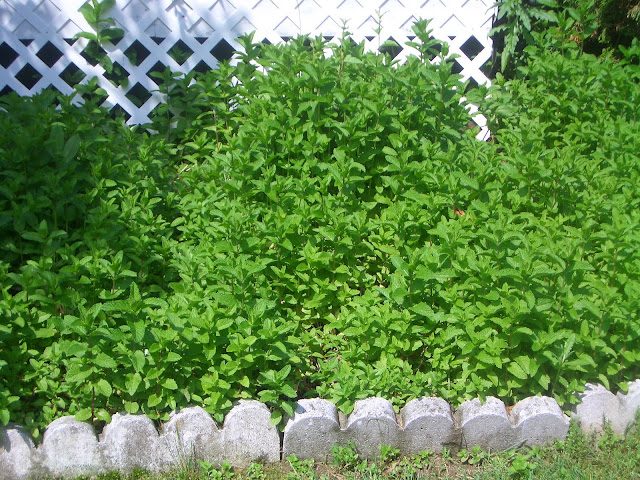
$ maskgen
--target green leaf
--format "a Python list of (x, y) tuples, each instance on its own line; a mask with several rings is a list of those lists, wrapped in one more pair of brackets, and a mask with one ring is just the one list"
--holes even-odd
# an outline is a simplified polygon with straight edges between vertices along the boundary
[(112, 370), (116, 369), (118, 365), (114, 359), (108, 355), (104, 353), (100, 352), (94, 359), (94, 363), (100, 367), (107, 369)]
[(110, 423), (111, 421), (111, 416), (105, 409), (101, 409), (96, 412), (96, 419), (102, 421), (106, 423)]
[(388, 48), (395, 48), (399, 47), (398, 43), (392, 40), (386, 40), (381, 44), (381, 48), (387, 47)]
[(434, 313), (431, 307), (425, 303), (421, 302), (421, 303), (416, 304), (411, 307), (410, 308), (411, 311), (418, 314), (430, 319), (434, 318)]
[(84, 408), (79, 411), (75, 414), (74, 418), (76, 421), (83, 422), (89, 420), (91, 417), (91, 408)]
[(549, 388), (550, 378), (549, 376), (545, 374), (540, 374), (536, 379), (537, 381), (543, 389), (547, 390)]
[(96, 12), (94, 8), (89, 1), (81, 6), (78, 11), (82, 14), (86, 21), (91, 25), (96, 24), (97, 20)]
[(115, 5), (115, 0), (102, 0), (101, 4), (100, 2), (102, 13), (104, 14), (108, 13)]
[(55, 336), (59, 333), (58, 332), (55, 328), (40, 328), (35, 331), (36, 337), (37, 338), (50, 338)]
[(177, 390), (178, 386), (174, 379), (168, 378), (161, 382), (162, 387), (165, 388), (172, 390)]
[(135, 394), (139, 386), (142, 382), (142, 378), (140, 374), (136, 372), (129, 378), (125, 381), (125, 385), (127, 389), (127, 393), (132, 396)]
[(87, 365), (75, 365), (70, 369), (64, 379), (69, 382), (78, 384), (84, 382), (93, 372), (93, 368)]
[(280, 424), (282, 420), (282, 412), (281, 412), (277, 410), (273, 410), (275, 411), (271, 412), (270, 421), (272, 425), (276, 426)]
[(389, 155), (395, 157), (398, 155), (396, 151), (392, 148), (388, 146), (384, 146), (382, 150), (384, 154)]
[(148, 407), (152, 408), (156, 406), (162, 402), (162, 397), (155, 394), (151, 394), (148, 399), (147, 403)]
[(66, 143), (63, 150), (63, 158), (66, 163), (74, 159), (79, 149), (80, 143), (80, 136), (76, 134), (69, 138), (69, 139)]
[(493, 365), (494, 363), (493, 359), (489, 354), (484, 351), (481, 351), (476, 354), (476, 358), (480, 361), (484, 363), (489, 365)]
[(103, 395), (103, 396), (110, 397), (112, 394), (112, 388), (108, 381), (104, 379), (100, 379), (95, 385), (96, 389), (96, 391)]
[[(109, 28), (104, 30), (101, 33), (103, 40), (107, 41), (111, 41), (115, 39), (119, 39), (123, 37), (125, 32), (121, 29), (117, 28)], [(115, 22), (113, 22), (112, 25), (115, 25)]]
[(84, 357), (88, 349), (88, 344), (74, 341), (69, 344), (65, 350), (65, 354), (70, 357), (75, 357), (80, 358)]
[(137, 373), (138, 372), (142, 372), (144, 368), (144, 366), (146, 362), (145, 356), (143, 352), (139, 350), (135, 351), (132, 358), (131, 358), (133, 366)]
[(289, 375), (291, 371), (291, 367), (292, 368), (290, 364), (287, 364), (277, 373), (277, 377), (281, 380), (282, 380), (286, 379)]
[(36, 232), (25, 232), (22, 234), (22, 238), (26, 240), (34, 241), (40, 243), (44, 243), (45, 239), (40, 233)]
[(527, 380), (528, 376), (521, 367), (518, 363), (512, 362), (507, 366), (507, 370), (518, 379)]
[(91, 41), (97, 42), (98, 38), (96, 34), (88, 32), (80, 32), (76, 34), (75, 34), (73, 38), (74, 39), (81, 38), (85, 38)]
[(146, 328), (145, 321), (141, 320), (137, 322), (134, 322), (132, 332), (133, 330), (133, 338), (136, 343), (140, 343), (143, 341), (145, 334)]
[(100, 60), (100, 64), (105, 70), (110, 75), (113, 71), (113, 63), (111, 59), (107, 56), (103, 56)]
[(523, 356), (519, 356), (515, 358), (515, 362), (520, 366), (522, 370), (527, 376), (531, 375), (530, 362), (530, 361), (529, 357)]
[(8, 409), (4, 408), (0, 410), (0, 422), (1, 422), (3, 426), (5, 426), (9, 423), (10, 419), (10, 413)]
[(395, 268), (404, 276), (409, 276), (410, 271), (410, 267), (409, 266), (401, 257), (397, 256), (392, 256), (390, 259)]
[(176, 362), (182, 359), (182, 356), (174, 352), (169, 352), (166, 358), (167, 361), (170, 362)]
[(297, 393), (292, 386), (293, 385), (286, 383), (288, 384), (283, 384), (281, 387), (281, 393), (286, 396), (290, 398), (295, 398), (299, 395)]
[(362, 60), (351, 55), (346, 55), (344, 58), (344, 62), (350, 64), (354, 64), (359, 65), (363, 63)]

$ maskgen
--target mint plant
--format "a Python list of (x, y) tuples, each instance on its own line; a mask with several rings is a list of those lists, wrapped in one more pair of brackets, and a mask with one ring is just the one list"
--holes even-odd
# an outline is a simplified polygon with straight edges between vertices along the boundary
[(121, 29), (117, 28), (114, 19), (107, 16), (108, 12), (115, 6), (115, 0), (89, 0), (80, 7), (79, 11), (93, 30), (93, 32), (79, 32), (73, 38), (85, 38), (90, 41), (86, 49), (87, 54), (102, 65), (109, 74), (114, 70), (114, 64), (102, 48), (106, 43), (121, 39), (124, 33)]
[(551, 50), (529, 45), (512, 80), (499, 76), (492, 87), (467, 91), (488, 119), (493, 138), (487, 143), (477, 141), (461, 96), (467, 86), (454, 71), (446, 45), (435, 45), (425, 20), (414, 25), (416, 55), (399, 65), (386, 54), (367, 53), (346, 34), (336, 43), (300, 36), (281, 46), (259, 44), (244, 36), (239, 62), (199, 76), (182, 77), (167, 71), (157, 77), (168, 103), (155, 111), (150, 126), (130, 127), (101, 108), (97, 85), (78, 86), (86, 101), (80, 108), (50, 91), (28, 99), (10, 95), (0, 98), (0, 316), (0, 421), (23, 423), (36, 437), (51, 420), (67, 413), (100, 425), (116, 412), (144, 413), (153, 419), (166, 420), (170, 411), (191, 404), (202, 405), (219, 423), (239, 398), (259, 399), (272, 409), (272, 421), (282, 427), (300, 397), (322, 396), (349, 414), (356, 400), (372, 396), (388, 397), (398, 408), (411, 398), (434, 395), (454, 403), (494, 394), (509, 404), (533, 394), (551, 395), (567, 407), (587, 380), (621, 388), (638, 376), (638, 203), (638, 69), (635, 45), (621, 52), (625, 60), (585, 55), (576, 44)]

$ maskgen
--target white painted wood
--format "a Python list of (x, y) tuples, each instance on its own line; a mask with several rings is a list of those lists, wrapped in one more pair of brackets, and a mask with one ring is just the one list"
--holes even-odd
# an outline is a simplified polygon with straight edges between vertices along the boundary
[[(162, 99), (155, 92), (139, 109), (125, 96), (138, 82), (151, 93), (158, 86), (146, 73), (158, 62), (176, 71), (187, 73), (202, 61), (211, 68), (216, 68), (218, 61), (210, 51), (223, 39), (235, 49), (241, 48), (236, 40), (238, 36), (256, 30), (254, 40), (268, 39), (272, 43), (280, 43), (283, 37), (304, 34), (332, 36), (341, 36), (343, 20), (357, 42), (364, 41), (367, 50), (377, 50), (379, 44), (391, 37), (404, 47), (397, 58), (404, 60), (413, 50), (403, 46), (413, 34), (411, 27), (417, 18), (430, 18), (434, 36), (449, 43), (451, 53), (458, 54), (463, 80), (472, 79), (481, 85), (489, 82), (480, 69), (492, 56), (492, 43), (488, 36), (494, 11), (493, 0), (119, 0), (109, 14), (126, 33), (118, 45), (105, 47), (111, 60), (120, 64), (129, 73), (128, 84), (116, 87), (106, 77), (101, 65), (91, 66), (80, 54), (89, 42), (80, 38), (71, 46), (65, 41), (80, 31), (92, 31), (78, 10), (86, 0), (0, 0), (0, 48), (10, 47), (19, 56), (5, 68), (0, 64), (0, 91), (8, 87), (21, 95), (31, 95), (51, 85), (67, 95), (74, 91), (59, 75), (72, 63), (87, 75), (81, 83), (86, 83), (94, 76), (109, 95), (103, 106), (120, 106), (130, 115), (129, 124), (148, 122), (148, 115)], [(132, 64), (123, 53), (137, 40), (149, 51), (148, 57), (138, 66)], [(36, 55), (49, 41), (64, 54), (52, 67), (47, 65)], [(180, 66), (166, 53), (181, 39), (194, 53)], [(29, 88), (15, 78), (28, 64), (43, 77)], [(482, 49), (472, 60), (461, 49), (472, 36), (480, 43)], [(382, 30), (378, 37), (374, 31), (379, 11), (382, 15)], [(477, 117), (476, 122), (483, 128), (486, 123), (485, 118)], [(158, 46), (152, 37), (163, 39)], [(196, 37), (207, 38), (201, 45)], [(487, 133), (485, 127), (481, 136)]]

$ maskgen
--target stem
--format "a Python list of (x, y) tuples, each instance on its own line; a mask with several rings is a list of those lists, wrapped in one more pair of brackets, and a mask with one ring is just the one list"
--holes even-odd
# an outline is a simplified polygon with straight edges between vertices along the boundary
[(220, 149), (219, 141), (219, 137), (217, 127), (217, 118), (215, 110), (212, 110), (213, 115), (214, 119), (214, 128), (216, 140), (216, 150), (219, 151)]
[(616, 248), (614, 255), (613, 264), (613, 269), (610, 278), (609, 282), (609, 286), (611, 286), (613, 281), (613, 279), (615, 276), (617, 264), (618, 253), (618, 249)]
[(627, 337), (628, 333), (629, 326), (630, 320), (630, 314), (628, 314), (626, 323), (625, 330), (623, 345), (621, 352), (621, 359), (619, 375), (618, 382), (622, 382), (622, 374), (624, 367), (624, 354), (626, 350)]

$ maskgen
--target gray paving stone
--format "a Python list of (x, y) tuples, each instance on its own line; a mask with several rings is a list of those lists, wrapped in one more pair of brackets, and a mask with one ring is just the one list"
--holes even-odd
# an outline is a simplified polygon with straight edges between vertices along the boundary
[(464, 402), (455, 413), (462, 431), (461, 448), (470, 449), (475, 446), (479, 446), (486, 450), (493, 451), (500, 451), (518, 445), (517, 433), (512, 425), (503, 402), (495, 397), (488, 397), (483, 405), (479, 399), (474, 399)]
[(621, 406), (619, 399), (603, 386), (594, 384), (586, 384), (584, 392), (578, 395), (581, 402), (573, 407), (573, 412), (572, 419), (577, 419), (580, 423), (582, 429), (586, 434), (595, 433), (602, 433), (605, 421), (609, 423), (615, 434), (623, 434), (626, 426), (622, 413)]
[(353, 441), (359, 454), (363, 458), (375, 458), (379, 456), (381, 446), (385, 445), (397, 448), (400, 443), (400, 429), (397, 423), (394, 411), (390, 402), (385, 399), (376, 397), (356, 401), (353, 412), (348, 417), (346, 429), (346, 439)]
[(403, 454), (415, 454), (427, 450), (440, 453), (447, 444), (459, 444), (460, 438), (460, 429), (456, 428), (450, 404), (441, 398), (431, 397), (426, 397), (409, 401), (400, 411), (403, 427), (401, 439), (401, 449)]
[(197, 465), (197, 459), (215, 464), (221, 464), (224, 459), (224, 452), (223, 435), (210, 415), (202, 407), (189, 407), (176, 412), (171, 412), (169, 421), (164, 425), (161, 440), (167, 446), (172, 464), (179, 466)]
[(111, 422), (106, 425), (100, 437), (100, 442), (108, 469), (128, 473), (138, 468), (154, 472), (167, 468), (170, 464), (169, 452), (164, 443), (160, 441), (158, 433), (152, 421), (144, 415), (116, 414), (111, 417)]
[(22, 426), (10, 423), (5, 427), (0, 426), (0, 479), (5, 480), (22, 480), (30, 477), (35, 474), (32, 458), (32, 452), (34, 449), (34, 443)]
[(275, 426), (271, 425), (270, 418), (270, 412), (265, 405), (257, 401), (240, 400), (225, 418), (223, 429), (225, 460), (234, 466), (245, 467), (254, 462), (271, 463), (280, 461), (280, 440), (278, 432)]
[(542, 396), (535, 397), (529, 397), (517, 403), (511, 411), (511, 417), (519, 436), (519, 440), (528, 446), (532, 446), (536, 445), (540, 446), (551, 443), (555, 440), (565, 439), (569, 428), (569, 419), (562, 411), (557, 403), (553, 398)]
[(96, 434), (92, 426), (88, 423), (76, 421), (73, 416), (67, 416), (55, 420), (45, 430), (42, 443), (38, 448), (38, 453), (41, 457), (42, 466), (52, 475), (58, 477), (73, 478), (86, 475), (90, 476), (106, 472), (104, 459), (103, 459)]
[(340, 442), (341, 434), (337, 408), (331, 401), (317, 398), (315, 399), (302, 399), (298, 401), (293, 417), (289, 419), (285, 427), (283, 445), (283, 457), (286, 458), (293, 453), (300, 459), (314, 459), (320, 461), (326, 461), (330, 456), (332, 446)]

